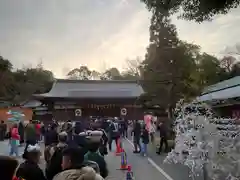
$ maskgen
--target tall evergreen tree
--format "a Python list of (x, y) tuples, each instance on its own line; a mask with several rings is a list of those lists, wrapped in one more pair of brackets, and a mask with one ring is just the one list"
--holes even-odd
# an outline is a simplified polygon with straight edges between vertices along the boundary
[(153, 104), (158, 104), (163, 106), (163, 107), (172, 109), (175, 104), (183, 95), (183, 91), (185, 90), (190, 73), (195, 66), (194, 62), (191, 58), (187, 58), (188, 54), (186, 47), (178, 38), (176, 28), (172, 23), (171, 25), (170, 17), (165, 10), (164, 13), (155, 11), (153, 15), (151, 20), (150, 33), (150, 44), (147, 49), (147, 53), (144, 62), (143, 60), (144, 73), (143, 71), (144, 82), (143, 84), (145, 89), (152, 98), (154, 100)]

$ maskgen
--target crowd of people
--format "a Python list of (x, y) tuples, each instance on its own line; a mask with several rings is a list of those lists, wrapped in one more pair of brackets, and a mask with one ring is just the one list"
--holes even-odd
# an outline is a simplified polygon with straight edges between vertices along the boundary
[[(112, 143), (115, 142), (116, 144), (121, 137), (127, 137), (129, 132), (133, 135), (134, 149), (133, 153), (141, 153), (141, 155), (146, 156), (147, 154), (147, 147), (149, 143), (154, 141), (156, 127), (154, 122), (152, 120), (150, 128), (139, 121), (128, 121), (118, 118), (111, 118), (105, 119), (98, 118), (100, 119), (90, 120), (87, 124), (80, 121), (76, 122), (69, 121), (64, 123), (59, 123), (53, 120), (50, 124), (44, 124), (37, 121), (31, 121), (25, 125), (23, 123), (13, 124), (10, 129), (8, 135), (10, 148), (9, 157), (4, 156), (0, 157), (0, 168), (4, 170), (4, 179), (9, 180), (14, 178), (18, 180), (102, 180), (108, 176), (108, 169), (104, 156), (108, 154), (108, 151), (112, 151)], [(23, 145), (25, 143), (24, 152), (22, 157), (25, 161), (23, 163), (19, 164), (17, 160), (13, 159), (13, 155), (19, 156), (18, 148)], [(164, 124), (161, 122), (161, 137), (163, 137), (160, 143), (159, 152), (160, 154), (163, 143), (167, 147), (164, 128)], [(39, 163), (41, 155), (41, 146), (44, 146), (44, 152), (45, 170), (39, 167)], [(3, 165), (7, 163), (7, 166)]]

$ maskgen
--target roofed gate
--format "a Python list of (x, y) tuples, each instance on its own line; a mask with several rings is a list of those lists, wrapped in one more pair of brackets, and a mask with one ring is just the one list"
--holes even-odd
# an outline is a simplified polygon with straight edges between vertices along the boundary
[(104, 80), (73, 80), (57, 79), (49, 93), (32, 95), (34, 98), (41, 101), (48, 106), (48, 111), (52, 111), (53, 116), (57, 119), (61, 118), (63, 120), (71, 119), (76, 117), (75, 111), (81, 109), (81, 117), (96, 116), (121, 116), (122, 109), (126, 109), (127, 112), (125, 116), (129, 118), (140, 118), (140, 112), (142, 112), (141, 107), (136, 105), (136, 101), (143, 92), (142, 87), (135, 81), (126, 81)]

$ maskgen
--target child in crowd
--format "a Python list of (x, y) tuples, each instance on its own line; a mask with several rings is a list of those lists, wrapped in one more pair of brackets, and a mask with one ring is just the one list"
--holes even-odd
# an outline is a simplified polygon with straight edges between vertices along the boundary
[(149, 143), (149, 133), (146, 127), (146, 126), (145, 124), (141, 130), (141, 146), (142, 146), (141, 150), (141, 154), (142, 156), (146, 156), (147, 154), (147, 146)]

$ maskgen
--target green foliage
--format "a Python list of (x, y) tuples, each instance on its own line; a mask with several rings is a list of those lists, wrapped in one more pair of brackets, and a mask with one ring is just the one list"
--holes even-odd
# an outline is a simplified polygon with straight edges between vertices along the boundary
[(239, 7), (240, 0), (141, 0), (141, 2), (145, 3), (148, 9), (153, 12), (158, 12), (167, 11), (171, 14), (176, 13), (181, 14), (177, 17), (184, 19), (189, 20), (191, 21), (202, 22), (206, 20), (211, 20), (215, 15), (228, 13), (230, 9)]
[(10, 61), (0, 57), (0, 79), (1, 83), (0, 90), (0, 99), (5, 100), (12, 101), (15, 103), (19, 103), (28, 99), (32, 94), (37, 93), (43, 93), (47, 92), (51, 89), (53, 81), (54, 81), (54, 77), (52, 72), (44, 69), (41, 64), (40, 66), (39, 64), (36, 68), (31, 68), (21, 69), (14, 71), (12, 71), (13, 66)]
[[(178, 38), (175, 26), (171, 22), (169, 12), (157, 12), (156, 10), (152, 16), (150, 30), (150, 41), (145, 58), (141, 66), (143, 71), (142, 75), (142, 84), (146, 93), (140, 97), (140, 102), (148, 106), (159, 105), (164, 108), (171, 110), (179, 99), (183, 98), (190, 99), (194, 98), (200, 94), (203, 88), (207, 86), (229, 78), (234, 68), (230, 67), (238, 67), (233, 65), (223, 66), (223, 61), (221, 61), (215, 57), (206, 53), (200, 53), (200, 47), (196, 45), (187, 43), (180, 40)], [(227, 62), (234, 62), (229, 57), (231, 60)]]
[(75, 68), (68, 73), (67, 75), (69, 79), (74, 79), (83, 80), (87, 80), (91, 79), (92, 72), (89, 70), (87, 66), (80, 66), (79, 68)]
[(140, 70), (137, 70), (140, 68), (141, 62), (133, 60), (131, 61), (136, 63), (128, 64), (129, 68), (127, 68), (127, 70), (123, 72), (121, 72), (115, 67), (110, 68), (105, 71), (102, 73), (99, 72), (95, 70), (91, 70), (86, 66), (81, 66), (80, 68), (76, 68), (70, 71), (67, 75), (68, 79), (83, 80), (136, 80), (140, 79), (140, 74), (136, 72), (140, 72)]

